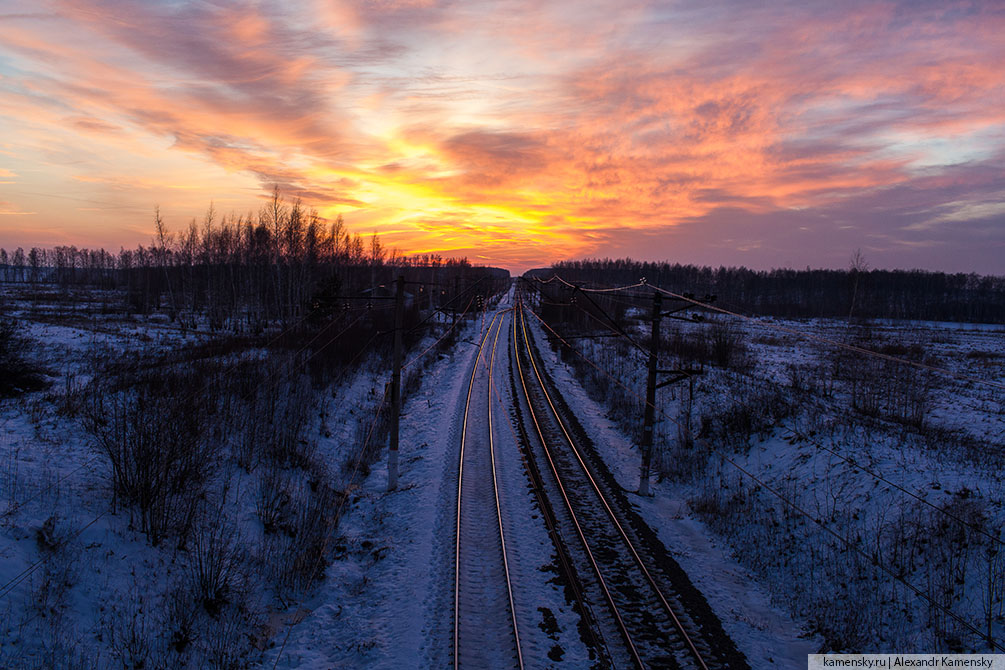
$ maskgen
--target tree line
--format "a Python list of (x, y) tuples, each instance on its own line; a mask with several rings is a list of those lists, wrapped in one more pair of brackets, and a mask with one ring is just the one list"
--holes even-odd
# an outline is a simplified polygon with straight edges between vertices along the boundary
[(455, 307), (453, 298), (485, 276), (498, 280), (509, 278), (504, 270), (474, 267), (465, 259), (445, 259), (435, 253), (408, 257), (385, 246), (375, 232), (369, 239), (348, 230), (341, 216), (329, 222), (297, 200), (288, 203), (277, 189), (257, 214), (219, 216), (211, 204), (201, 222), (192, 221), (185, 231), (169, 232), (158, 208), (154, 214), (154, 236), (150, 244), (111, 253), (103, 249), (79, 249), (71, 245), (0, 252), (0, 277), (5, 282), (54, 283), (62, 287), (81, 286), (124, 291), (129, 309), (135, 313), (166, 312), (171, 320), (193, 328), (204, 322), (213, 330), (228, 329), (237, 332), (258, 332), (271, 324), (287, 324), (307, 313), (316, 318), (330, 317), (348, 307), (347, 298), (384, 298), (389, 284), (400, 273), (417, 286), (409, 286), (409, 300), (424, 308)]
[(720, 305), (750, 314), (796, 318), (834, 317), (885, 318), (989, 323), (1005, 323), (1005, 276), (984, 276), (973, 273), (948, 273), (919, 270), (870, 270), (861, 261), (844, 270), (814, 269), (777, 269), (761, 271), (740, 267), (709, 267), (666, 262), (644, 262), (626, 259), (594, 259), (560, 262), (549, 268), (532, 270), (528, 274), (546, 278), (555, 271), (568, 281), (610, 285), (631, 285), (641, 279), (679, 293), (692, 293), (697, 296), (716, 295)]

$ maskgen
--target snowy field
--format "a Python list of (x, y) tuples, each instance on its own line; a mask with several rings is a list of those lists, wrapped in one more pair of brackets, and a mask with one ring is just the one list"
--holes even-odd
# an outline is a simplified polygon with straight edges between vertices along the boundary
[[(45, 370), (49, 388), (2, 401), (0, 415), (0, 668), (245, 667), (262, 663), (314, 667), (309, 631), (334, 619), (345, 623), (326, 637), (327, 657), (364, 661), (380, 635), (377, 613), (365, 610), (364, 601), (394, 612), (398, 607), (393, 596), (381, 602), (369, 596), (367, 571), (384, 557), (391, 539), (380, 540), (380, 528), (391, 510), (381, 510), (374, 493), (387, 479), (371, 436), (382, 433), (386, 364), (372, 352), (356, 359), (346, 373), (323, 388), (314, 388), (299, 366), (265, 366), (261, 350), (237, 347), (222, 353), (206, 348), (211, 336), (204, 329), (181, 328), (159, 315), (135, 317), (114, 313), (114, 296), (92, 293), (92, 303), (68, 306), (55, 291), (20, 302), (7, 297), (7, 312), (18, 319), (20, 332), (34, 342), (31, 358)], [(171, 532), (152, 542), (148, 519), (113, 495), (111, 466), (91, 424), (94, 383), (105, 384), (111, 374), (124, 384), (137, 369), (166, 368), (184, 376), (189, 365), (211, 377), (205, 389), (193, 384), (194, 403), (210, 403), (213, 421), (200, 424), (202, 445), (210, 448), (205, 476), (188, 484), (196, 495), (178, 498), (192, 507), (181, 515), (193, 530), (184, 546), (173, 541)], [(438, 357), (433, 348), (404, 375), (407, 391)], [(284, 447), (283, 459), (248, 457), (250, 443), (263, 451)], [(449, 355), (434, 375), (451, 375), (455, 365)], [(416, 618), (390, 617), (391, 626), (409, 627)], [(166, 391), (163, 400), (185, 404), (190, 399)], [(404, 451), (404, 470), (411, 471), (413, 453)], [(418, 345), (425, 349), (434, 342), (432, 334)], [(428, 392), (419, 391), (416, 402), (425, 403)], [(118, 396), (107, 390), (104, 399), (113, 403)], [(422, 515), (422, 507), (409, 508), (412, 515)], [(390, 592), (410, 585), (400, 580)], [(418, 427), (408, 435), (423, 438)], [(411, 483), (398, 495), (407, 498)]]
[[(770, 602), (805, 624), (819, 648), (852, 651), (930, 651), (985, 650), (1002, 642), (1005, 572), (1002, 557), (1002, 448), (1005, 444), (1005, 329), (998, 325), (919, 322), (849, 323), (845, 320), (735, 319), (718, 315), (708, 323), (672, 323), (661, 368), (689, 364), (673, 352), (699, 350), (702, 343), (721, 342), (726, 360), (705, 362), (690, 394), (687, 380), (659, 392), (656, 440), (661, 473), (654, 501), (641, 503), (652, 523), (664, 531), (673, 525), (684, 539), (695, 525), (714, 532), (714, 542), (748, 569)], [(581, 380), (605, 421), (637, 439), (645, 384), (644, 355), (610, 339), (575, 341), (581, 356), (555, 346), (569, 378)], [(611, 463), (622, 463), (625, 488), (637, 487), (638, 454), (630, 447), (610, 449)], [(740, 619), (759, 618), (765, 632), (774, 626), (752, 606), (726, 606)], [(785, 637), (763, 637), (775, 658), (783, 653)], [(700, 583), (703, 566), (716, 564), (704, 557), (689, 564)], [(710, 599), (720, 589), (703, 584)], [(827, 341), (850, 345), (858, 349), (840, 349)], [(726, 600), (742, 602), (735, 591)]]
[[(115, 309), (115, 295), (93, 292), (89, 303), (51, 291), (22, 300), (4, 297), (49, 381), (48, 388), (1, 401), (0, 410), (0, 668), (213, 667), (226, 668), (441, 667), (447, 651), (444, 528), (465, 384), (490, 317), (465, 320), (450, 348), (434, 347), (406, 373), (400, 488), (388, 494), (383, 446), (371, 438), (382, 433), (386, 363), (371, 352), (319, 389), (295, 364), (268, 368), (261, 348), (212, 349), (206, 329), (182, 328), (162, 316), (134, 317)], [(686, 382), (660, 392), (655, 496), (636, 499), (637, 508), (705, 597), (753, 668), (805, 668), (806, 654), (824, 650), (916, 652), (986, 649), (1004, 634), (1005, 552), (1001, 552), (1005, 394), (1005, 329), (975, 324), (764, 320), (731, 322), (720, 334), (731, 348), (725, 366), (706, 363), (690, 394)], [(191, 421), (205, 455), (205, 473), (168, 503), (190, 531), (183, 544), (113, 493), (113, 465), (100, 439), (119, 424), (95, 422), (96, 410), (136, 411), (128, 389), (150, 366), (176, 371), (182, 382), (198, 378), (188, 399), (170, 395), (173, 381), (158, 380), (142, 401), (167, 424)], [(580, 340), (576, 346), (597, 368), (558, 347), (549, 349), (542, 326), (529, 318), (551, 374), (623, 488), (638, 486), (638, 396), (644, 389), (644, 359), (609, 340)], [(571, 613), (542, 567), (534, 582), (548, 611), (527, 636), (530, 648), (559, 650), (532, 667), (585, 667)], [(668, 337), (684, 346), (712, 336), (713, 324), (678, 324)], [(515, 530), (526, 545), (545, 546), (545, 534), (525, 513)], [(829, 346), (824, 338), (886, 355), (880, 359)], [(249, 444), (268, 444), (271, 457), (252, 457)], [(411, 352), (417, 354), (436, 342), (432, 334)], [(508, 464), (510, 480), (520, 482), (521, 468)], [(197, 416), (180, 416), (168, 400)]]

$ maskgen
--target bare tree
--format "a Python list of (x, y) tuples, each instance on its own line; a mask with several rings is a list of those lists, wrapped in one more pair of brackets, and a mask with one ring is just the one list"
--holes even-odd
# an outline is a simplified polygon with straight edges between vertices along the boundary
[(853, 290), (848, 319), (851, 320), (854, 309), (861, 275), (869, 270), (869, 265), (859, 247), (852, 254), (849, 264), (849, 270), (853, 279)]
[(172, 321), (177, 317), (178, 311), (178, 307), (168, 271), (168, 264), (167, 260), (169, 236), (158, 206), (155, 206), (154, 212), (155, 216), (155, 228), (159, 244), (158, 253), (158, 261), (162, 268), (167, 286), (169, 295), (171, 302), (171, 312), (170, 316)]

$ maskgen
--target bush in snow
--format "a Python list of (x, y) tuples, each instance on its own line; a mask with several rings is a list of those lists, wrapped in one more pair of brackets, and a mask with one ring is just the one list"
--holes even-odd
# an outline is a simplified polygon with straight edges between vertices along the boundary
[(19, 324), (17, 320), (5, 316), (0, 322), (0, 397), (17, 395), (26, 391), (38, 390), (46, 386), (46, 380), (38, 367), (29, 360), (33, 344), (31, 340), (19, 332)]
[(259, 496), (258, 508), (265, 532), (262, 537), (259, 558), (271, 574), (270, 581), (276, 585), (279, 597), (284, 601), (305, 591), (323, 576), (331, 559), (332, 546), (344, 495), (336, 490), (326, 466), (316, 461), (306, 473), (301, 471), (295, 475), (279, 472), (263, 475)]
[(239, 464), (250, 473), (265, 460), (272, 461), (284, 466), (303, 467), (311, 462), (317, 444), (307, 438), (308, 427), (314, 415), (315, 394), (306, 375), (293, 376), (283, 375), (277, 379), (268, 378), (260, 385), (243, 409), (244, 418), (236, 450)]
[(112, 466), (114, 493), (124, 501), (139, 509), (140, 528), (155, 546), (168, 535), (176, 535), (183, 543), (191, 528), (198, 502), (215, 465), (216, 449), (206, 429), (215, 400), (204, 386), (190, 376), (156, 375), (152, 373), (132, 388), (109, 392), (97, 389), (93, 392), (91, 405), (87, 411), (86, 424), (99, 450), (107, 456)]

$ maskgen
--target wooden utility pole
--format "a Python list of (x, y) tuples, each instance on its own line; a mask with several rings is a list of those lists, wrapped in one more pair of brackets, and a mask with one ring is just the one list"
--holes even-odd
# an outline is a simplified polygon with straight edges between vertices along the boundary
[[(658, 352), (660, 336), (660, 324), (663, 317), (694, 322), (701, 320), (701, 315), (695, 315), (691, 320), (676, 316), (677, 313), (690, 308), (689, 303), (666, 312), (662, 312), (662, 298), (660, 292), (655, 292), (653, 298), (652, 325), (651, 342), (649, 352), (646, 403), (644, 410), (644, 422), (641, 443), (642, 461), (638, 494), (643, 495), (650, 495), (650, 474), (652, 457), (656, 390), (684, 380), (689, 381), (687, 411), (683, 424), (677, 421), (680, 432), (679, 436), (684, 444), (691, 445), (691, 416), (694, 393), (694, 377), (703, 371), (688, 367), (661, 370), (658, 366)], [(656, 381), (659, 375), (671, 375), (660, 382)], [(706, 296), (705, 302), (715, 301), (715, 296)]]
[(399, 431), (401, 402), (401, 377), (403, 338), (404, 304), (404, 289), (405, 281), (403, 276), (399, 275), (396, 282), (393, 353), (391, 391), (391, 420), (389, 442), (388, 469), (388, 491), (394, 490), (397, 486), (398, 474)]
[(644, 417), (643, 432), (641, 442), (642, 460), (638, 493), (644, 496), (650, 495), (650, 473), (652, 456), (654, 419), (656, 396), (656, 388), (658, 368), (658, 348), (660, 337), (660, 323), (662, 315), (662, 300), (660, 292), (654, 292), (653, 298), (651, 336), (648, 364), (646, 403), (644, 410)]
[(455, 275), (454, 280), (454, 298), (453, 302), (455, 303), (452, 308), (452, 322), (451, 327), (454, 327), (456, 325), (457, 315), (458, 306), (456, 301), (459, 295), (459, 276)]

